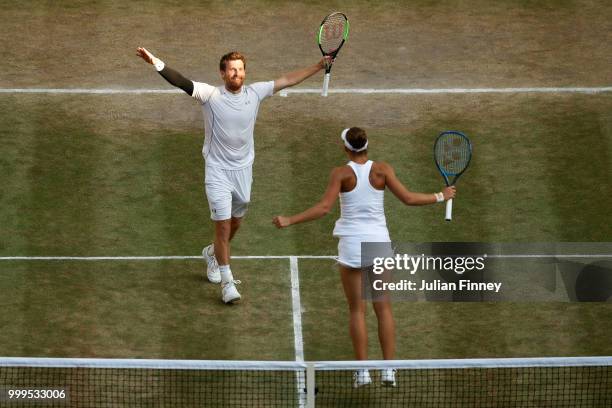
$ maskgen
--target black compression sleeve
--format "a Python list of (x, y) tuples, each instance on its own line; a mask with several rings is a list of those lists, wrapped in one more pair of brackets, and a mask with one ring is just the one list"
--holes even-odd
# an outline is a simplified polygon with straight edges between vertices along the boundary
[(159, 71), (159, 74), (167, 80), (171, 84), (176, 87), (180, 88), (189, 95), (192, 96), (194, 88), (193, 82), (185, 77), (177, 71), (165, 65), (163, 70)]

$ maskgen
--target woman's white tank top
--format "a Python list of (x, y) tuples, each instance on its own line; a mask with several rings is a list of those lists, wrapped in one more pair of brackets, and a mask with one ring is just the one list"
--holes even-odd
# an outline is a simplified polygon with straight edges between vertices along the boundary
[(356, 176), (356, 185), (353, 190), (339, 194), (340, 200), (341, 216), (336, 222), (333, 235), (337, 237), (351, 237), (362, 236), (373, 242), (380, 241), (388, 241), (389, 237), (384, 210), (384, 190), (377, 190), (370, 184), (369, 177), (373, 161), (369, 160), (365, 163), (361, 165), (351, 161), (347, 164), (352, 168)]

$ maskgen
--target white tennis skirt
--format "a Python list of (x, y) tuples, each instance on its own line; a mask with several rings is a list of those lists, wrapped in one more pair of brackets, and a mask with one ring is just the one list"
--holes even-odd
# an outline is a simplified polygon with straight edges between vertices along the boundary
[[(352, 268), (362, 268), (370, 266), (374, 264), (374, 258), (379, 257), (393, 257), (393, 249), (388, 233), (387, 235), (371, 236), (366, 237), (362, 236), (355, 236), (339, 237), (338, 250), (338, 261), (341, 265)], [(362, 258), (362, 243), (369, 243), (364, 247), (367, 252), (364, 252)]]

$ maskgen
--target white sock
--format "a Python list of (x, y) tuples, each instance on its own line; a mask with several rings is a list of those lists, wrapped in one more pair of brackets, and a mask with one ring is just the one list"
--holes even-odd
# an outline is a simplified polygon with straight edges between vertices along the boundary
[(212, 243), (208, 248), (207, 253), (209, 256), (213, 256), (214, 254), (214, 243)]
[(233, 276), (230, 267), (230, 265), (219, 265), (219, 269), (221, 274), (222, 282), (223, 283), (228, 283), (234, 281)]

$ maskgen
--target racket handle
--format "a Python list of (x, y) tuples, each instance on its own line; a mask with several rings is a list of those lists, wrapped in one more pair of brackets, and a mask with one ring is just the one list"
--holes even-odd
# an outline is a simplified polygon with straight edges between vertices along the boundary
[(452, 205), (453, 199), (449, 199), (446, 203), (446, 207), (445, 218), (446, 221), (451, 221), (452, 217)]
[(330, 77), (330, 73), (326, 73), (324, 77), (324, 81), (323, 85), (322, 96), (326, 97), (328, 94), (328, 89)]

